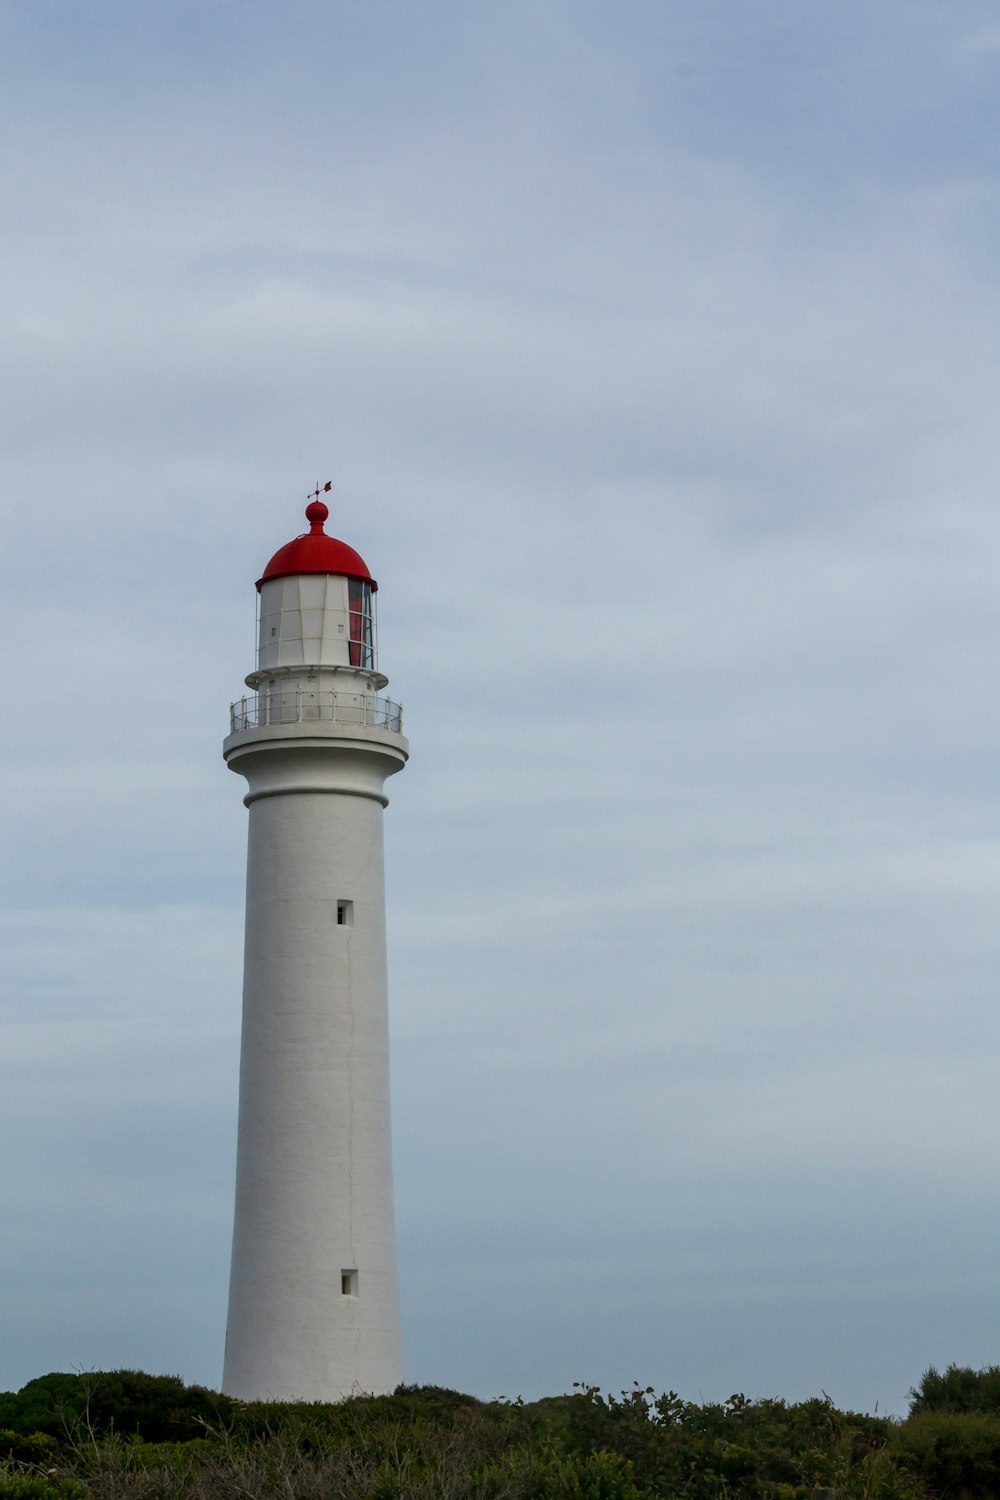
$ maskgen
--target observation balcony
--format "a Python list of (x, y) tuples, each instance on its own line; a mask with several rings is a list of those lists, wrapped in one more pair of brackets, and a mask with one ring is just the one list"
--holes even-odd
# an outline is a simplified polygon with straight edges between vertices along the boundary
[(267, 693), (242, 698), (231, 705), (230, 712), (231, 733), (276, 725), (317, 722), (329, 722), (380, 729), (402, 734), (402, 707), (390, 699), (372, 694), (341, 691), (272, 690)]

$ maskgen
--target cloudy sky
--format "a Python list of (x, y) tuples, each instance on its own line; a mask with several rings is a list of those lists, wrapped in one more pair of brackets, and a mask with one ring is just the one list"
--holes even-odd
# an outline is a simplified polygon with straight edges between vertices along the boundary
[(694, 1398), (829, 1393), (838, 1404), (898, 1412), (926, 1365), (1000, 1360), (996, 991), (1000, 948), (1000, 717), (994, 663), (1000, 629), (1000, 307), (1000, 25), (993, 0), (543, 0), (155, 0), (10, 0), (1, 13), (5, 696), (0, 1389), (54, 1369), (135, 1366), (217, 1385), (221, 1376), (234, 1167), (246, 810), (219, 748), (253, 653), (254, 581), (271, 552), (298, 532), (307, 489), (334, 479), (333, 531), (360, 550), (380, 583), (381, 663), (404, 706), (413, 757), (386, 814), (397, 1197), (408, 1377), (494, 1396), (647, 1383)]

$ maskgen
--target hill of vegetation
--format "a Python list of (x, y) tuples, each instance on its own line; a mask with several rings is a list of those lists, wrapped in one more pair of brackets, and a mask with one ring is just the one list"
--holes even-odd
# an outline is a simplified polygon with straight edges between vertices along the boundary
[(481, 1400), (437, 1387), (402, 1387), (389, 1397), (360, 1397), (334, 1405), (242, 1403), (178, 1379), (130, 1371), (46, 1375), (0, 1397), (0, 1500), (382, 1500), (752, 1500), (970, 1500), (1000, 1496), (1000, 1366), (977, 1371), (950, 1366), (943, 1374), (931, 1368), (911, 1395), (911, 1413), (903, 1420), (839, 1411), (827, 1398), (795, 1403), (734, 1396), (722, 1404), (697, 1404), (637, 1387), (616, 1397), (591, 1387), (530, 1403)]

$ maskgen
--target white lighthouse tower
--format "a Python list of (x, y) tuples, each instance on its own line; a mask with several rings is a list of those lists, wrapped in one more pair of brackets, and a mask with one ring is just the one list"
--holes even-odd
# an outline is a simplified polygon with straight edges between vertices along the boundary
[(403, 1377), (392, 1189), (382, 817), (387, 777), (402, 769), (409, 754), (398, 705), (379, 695), (388, 682), (377, 667), (374, 598), (377, 585), (357, 552), (324, 532), (328, 511), (318, 487), (305, 513), (311, 528), (274, 554), (259, 581), (259, 638), (256, 669), (245, 680), (256, 696), (235, 703), (223, 754), (229, 767), (248, 781), (249, 834), (236, 1203), (223, 1390), (242, 1399), (337, 1400), (356, 1392), (391, 1392)]

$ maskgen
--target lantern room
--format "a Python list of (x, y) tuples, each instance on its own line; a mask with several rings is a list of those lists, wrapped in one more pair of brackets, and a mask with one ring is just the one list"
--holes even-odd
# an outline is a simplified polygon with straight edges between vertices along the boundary
[(285, 545), (272, 557), (257, 584), (259, 599), (257, 673), (283, 668), (312, 667), (377, 671), (375, 597), (377, 586), (362, 558), (350, 546), (326, 534), (323, 527), (329, 513), (326, 504), (316, 499), (305, 509), (311, 530)]

